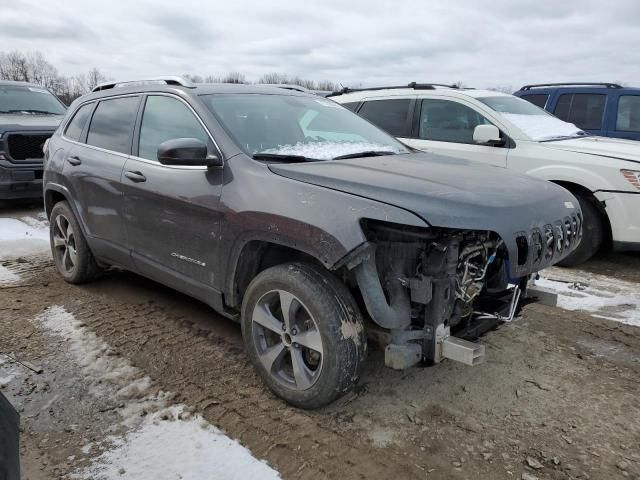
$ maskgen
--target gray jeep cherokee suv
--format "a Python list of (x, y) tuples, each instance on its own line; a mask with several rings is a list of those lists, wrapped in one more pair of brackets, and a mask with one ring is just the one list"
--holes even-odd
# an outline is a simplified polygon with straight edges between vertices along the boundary
[(38, 85), (24, 82), (0, 81), (0, 199), (34, 198), (42, 196), (42, 171), (43, 147), (47, 139), (53, 134), (66, 110), (65, 105), (48, 90)]
[(349, 390), (357, 380), (367, 347), (365, 331), (386, 340), (385, 362), (393, 368), (406, 368), (422, 360), (436, 363), (447, 357), (475, 365), (483, 358), (483, 346), (467, 341), (499, 323), (511, 320), (527, 296), (527, 283), (531, 274), (564, 258), (577, 246), (581, 235), (581, 214), (574, 196), (559, 186), (502, 169), (413, 151), (381, 130), (329, 99), (274, 87), (238, 85), (198, 85), (173, 77), (152, 81), (104, 84), (74, 102), (46, 150), (44, 189), (53, 255), (61, 276), (70, 283), (86, 282), (109, 264), (131, 270), (204, 301), (221, 314), (240, 321), (248, 356), (268, 386), (279, 396), (298, 407), (314, 408), (327, 404)]

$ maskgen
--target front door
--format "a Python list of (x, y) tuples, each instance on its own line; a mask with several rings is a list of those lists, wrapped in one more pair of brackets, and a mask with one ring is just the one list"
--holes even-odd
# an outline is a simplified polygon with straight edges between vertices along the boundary
[(181, 99), (174, 95), (147, 95), (133, 149), (134, 154), (127, 162), (123, 171), (124, 209), (128, 238), (137, 271), (200, 299), (208, 289), (218, 287), (214, 263), (221, 226), (221, 214), (220, 198), (222, 187), (222, 169), (203, 166), (170, 166), (160, 164), (157, 160), (158, 145), (168, 140), (179, 138), (196, 138), (208, 145), (212, 153), (214, 148), (212, 140), (194, 111)]
[(91, 113), (92, 105), (87, 105), (80, 108), (65, 133), (65, 138), (76, 143), (67, 143), (72, 147), (66, 154), (63, 172), (77, 211), (82, 219), (94, 253), (112, 263), (123, 266), (129, 266), (130, 258), (122, 212), (122, 200), (121, 175), (130, 151), (130, 146), (140, 100), (140, 96), (126, 96), (100, 101), (94, 111), (89, 124), (88, 131), (78, 135), (72, 131), (75, 120)]
[(471, 107), (456, 100), (437, 98), (423, 98), (418, 102), (417, 107), (420, 111), (417, 117), (418, 124), (415, 129), (415, 135), (411, 138), (399, 138), (405, 143), (417, 149), (442, 155), (455, 157), (492, 164), (497, 166), (506, 167), (508, 149), (501, 146), (492, 146), (475, 144), (473, 140), (473, 131), (477, 125), (486, 124), (493, 124), (486, 117)]

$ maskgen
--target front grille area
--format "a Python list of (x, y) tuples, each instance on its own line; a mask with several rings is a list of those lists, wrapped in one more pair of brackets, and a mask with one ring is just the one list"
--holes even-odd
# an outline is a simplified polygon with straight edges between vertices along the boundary
[(576, 246), (582, 235), (582, 218), (580, 214), (573, 214), (550, 224), (544, 225), (542, 229), (534, 228), (528, 236), (523, 232), (514, 233), (517, 255), (517, 270), (535, 270), (555, 262), (560, 256), (564, 257), (568, 250)]
[(43, 150), (44, 142), (52, 135), (50, 134), (10, 133), (7, 137), (6, 142), (9, 159), (15, 161), (27, 161), (40, 160), (44, 157)]

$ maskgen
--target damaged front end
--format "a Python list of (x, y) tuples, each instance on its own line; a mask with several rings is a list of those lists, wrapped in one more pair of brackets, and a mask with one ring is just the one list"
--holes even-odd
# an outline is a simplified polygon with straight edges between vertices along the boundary
[(351, 254), (346, 266), (353, 273), (365, 306), (372, 320), (384, 330), (370, 329), (372, 336), (382, 338), (386, 345), (385, 360), (387, 366), (398, 369), (408, 368), (421, 360), (437, 363), (444, 358), (450, 358), (473, 366), (483, 361), (485, 347), (471, 341), (500, 324), (512, 320), (524, 303), (530, 272), (512, 279), (509, 264), (509, 251), (503, 240), (494, 232), (437, 228), (418, 228), (367, 220), (362, 225), (368, 241)]

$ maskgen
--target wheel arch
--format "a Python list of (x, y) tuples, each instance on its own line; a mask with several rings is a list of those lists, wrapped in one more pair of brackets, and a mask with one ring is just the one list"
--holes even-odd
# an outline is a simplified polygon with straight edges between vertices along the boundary
[(609, 243), (612, 241), (612, 228), (610, 220), (605, 208), (605, 207), (601, 201), (597, 199), (593, 192), (588, 188), (578, 183), (565, 180), (549, 180), (568, 190), (573, 194), (578, 194), (591, 202), (596, 208), (600, 214), (605, 227), (604, 235), (605, 233), (605, 241)]
[(225, 287), (225, 303), (228, 307), (237, 308), (242, 304), (244, 293), (252, 279), (261, 272), (273, 266), (292, 261), (303, 261), (314, 264), (328, 270), (330, 266), (326, 261), (321, 260), (313, 250), (302, 245), (289, 243), (272, 239), (252, 238), (245, 241), (236, 249), (237, 253), (231, 257), (228, 277)]
[(63, 201), (67, 201), (83, 233), (87, 238), (87, 231), (82, 217), (77, 210), (75, 203), (72, 201), (70, 193), (64, 186), (57, 184), (48, 184), (45, 188), (44, 195), (45, 213), (47, 219), (50, 219), (51, 212), (56, 203)]

